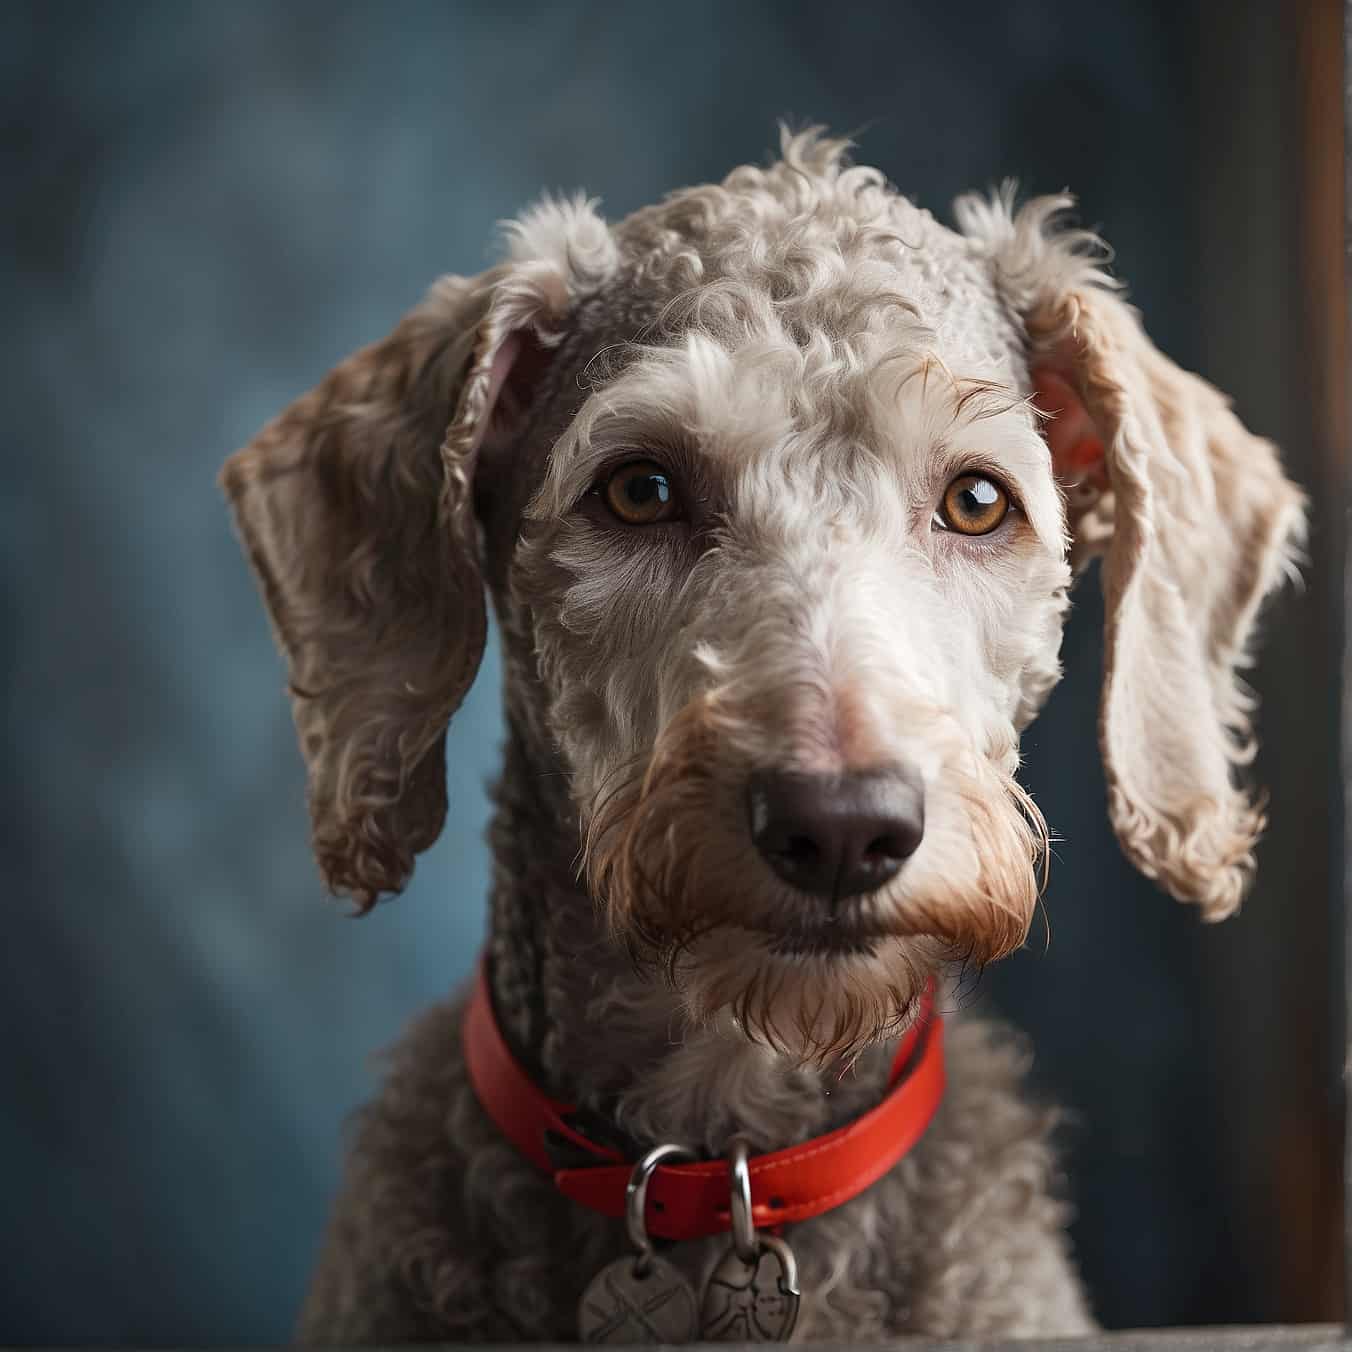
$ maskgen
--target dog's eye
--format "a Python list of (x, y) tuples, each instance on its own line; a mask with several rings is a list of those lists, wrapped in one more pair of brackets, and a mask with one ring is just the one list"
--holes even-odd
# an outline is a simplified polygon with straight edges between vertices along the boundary
[(640, 526), (676, 519), (680, 513), (680, 505), (671, 476), (659, 465), (651, 461), (638, 460), (624, 464), (612, 472), (601, 487), (601, 495), (612, 514), (625, 525)]
[(935, 514), (934, 524), (941, 529), (948, 529), (969, 536), (985, 535), (996, 529), (1004, 519), (1010, 506), (1009, 496), (1005, 489), (992, 479), (980, 474), (964, 474), (950, 483)]

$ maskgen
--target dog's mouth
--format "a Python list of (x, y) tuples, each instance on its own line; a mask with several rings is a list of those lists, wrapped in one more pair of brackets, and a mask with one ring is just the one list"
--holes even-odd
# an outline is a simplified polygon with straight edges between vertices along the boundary
[(790, 927), (766, 932), (767, 950), (773, 956), (790, 958), (813, 957), (873, 957), (885, 936), (878, 928), (842, 917), (826, 917), (819, 920), (801, 922)]

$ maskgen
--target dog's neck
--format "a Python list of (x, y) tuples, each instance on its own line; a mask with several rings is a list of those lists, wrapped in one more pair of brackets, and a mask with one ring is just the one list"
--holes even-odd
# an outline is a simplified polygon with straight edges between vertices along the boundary
[(544, 1090), (593, 1114), (602, 1133), (632, 1150), (669, 1140), (708, 1154), (721, 1154), (732, 1134), (745, 1134), (754, 1150), (776, 1149), (831, 1129), (866, 1109), (881, 1096), (889, 1062), (884, 1048), (869, 1049), (844, 1072), (839, 1068), (807, 1069), (747, 1039), (728, 1021), (695, 1027), (686, 1017), (679, 997), (657, 974), (640, 972), (607, 932), (589, 895), (577, 879), (578, 827), (565, 776), (529, 717), (514, 716), (509, 703), (506, 753), (490, 835), (494, 864), (489, 942), (494, 1003), (504, 1034), (518, 1057)]

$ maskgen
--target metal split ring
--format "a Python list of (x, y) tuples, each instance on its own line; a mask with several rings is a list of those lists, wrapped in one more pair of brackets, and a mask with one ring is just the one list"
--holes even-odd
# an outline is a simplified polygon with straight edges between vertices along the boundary
[(660, 1163), (675, 1156), (691, 1158), (691, 1151), (674, 1144), (662, 1144), (653, 1148), (636, 1163), (626, 1186), (625, 1220), (628, 1237), (636, 1252), (634, 1272), (642, 1275), (650, 1266), (654, 1256), (654, 1248), (646, 1229), (646, 1200), (649, 1181)]
[(745, 1139), (738, 1137), (731, 1142), (728, 1155), (731, 1190), (730, 1201), (731, 1227), (735, 1251), (743, 1262), (753, 1264), (758, 1260), (760, 1246), (753, 1219), (749, 1164), (749, 1148)]

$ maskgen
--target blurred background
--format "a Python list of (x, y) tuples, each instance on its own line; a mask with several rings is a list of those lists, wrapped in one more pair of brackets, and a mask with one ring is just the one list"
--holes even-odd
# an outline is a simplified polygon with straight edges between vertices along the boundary
[(277, 1342), (288, 1335), (338, 1172), (342, 1117), (372, 1089), (372, 1054), (468, 971), (482, 932), (487, 870), (482, 834), (500, 730), (494, 654), (450, 733), (451, 823), (404, 898), (357, 922), (324, 896), (309, 858), (302, 773), (267, 625), (213, 480), (225, 456), (349, 351), (385, 333), (438, 273), (486, 267), (496, 224), (546, 188), (587, 188), (611, 218), (769, 151), (781, 115), (858, 134), (860, 155), (942, 216), (955, 193), (1015, 174), (1030, 193), (1073, 187), (1161, 346), (1232, 393), (1247, 423), (1281, 442), (1315, 509), (1307, 584), (1275, 608), (1254, 682), (1264, 695), (1262, 777), (1273, 812), (1256, 891), (1238, 920), (1210, 929), (1127, 870), (1107, 829), (1094, 730), (1102, 625), (1096, 577), (1083, 582), (1065, 644), (1067, 680), (1029, 736), (1026, 781), (1062, 839), (1047, 901), (1052, 933), (986, 976), (974, 998), (1032, 1033), (1038, 1089), (1070, 1108), (1065, 1157), (1078, 1252), (1100, 1318), (1110, 1326), (1338, 1318), (1341, 944), (1336, 646), (1346, 441), (1341, 256), (1340, 4), (1318, 0), (893, 5), (786, 3), (291, 3), (5, 4), (0, 13), (0, 285), (9, 319), (3, 329), (4, 932), (0, 972), (0, 1342)]

